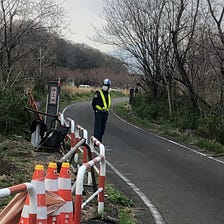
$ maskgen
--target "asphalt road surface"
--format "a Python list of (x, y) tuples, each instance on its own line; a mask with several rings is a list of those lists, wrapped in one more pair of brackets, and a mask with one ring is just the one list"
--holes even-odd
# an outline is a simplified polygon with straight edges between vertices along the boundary
[[(106, 148), (106, 156), (108, 163), (107, 173), (117, 188), (132, 195), (138, 201), (139, 211), (139, 223), (150, 224), (154, 223), (159, 224), (167, 223), (170, 224), (224, 224), (224, 163), (196, 151), (183, 145), (158, 136), (140, 128), (134, 127), (118, 118), (114, 113), (110, 112), (103, 142)], [(93, 127), (94, 119), (90, 101), (67, 106), (64, 111), (64, 118), (70, 117), (74, 119), (75, 123), (80, 125), (88, 131), (90, 137), (93, 133)], [(114, 104), (121, 99), (113, 99)]]

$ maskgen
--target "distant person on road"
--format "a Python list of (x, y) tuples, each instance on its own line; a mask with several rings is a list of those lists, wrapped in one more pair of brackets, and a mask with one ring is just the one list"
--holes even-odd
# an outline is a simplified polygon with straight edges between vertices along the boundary
[(110, 108), (111, 102), (111, 97), (109, 91), (111, 85), (111, 81), (109, 79), (105, 79), (103, 82), (103, 85), (101, 89), (97, 91), (96, 90), (94, 97), (92, 101), (92, 105), (94, 112), (95, 119), (94, 126), (94, 137), (100, 141), (101, 143), (105, 130), (106, 124), (108, 117), (108, 112)]

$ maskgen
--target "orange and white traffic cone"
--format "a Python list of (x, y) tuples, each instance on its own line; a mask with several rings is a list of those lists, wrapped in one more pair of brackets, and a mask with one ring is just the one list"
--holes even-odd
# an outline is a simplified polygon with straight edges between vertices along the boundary
[[(43, 224), (47, 224), (47, 219), (46, 198), (45, 194), (44, 177), (44, 167), (41, 165), (36, 165), (35, 168), (32, 179), (31, 183), (34, 189), (35, 193), (35, 195), (31, 195), (32, 198), (30, 198), (30, 195), (27, 195), (20, 219), (19, 224), (39, 224), (39, 223)], [(35, 204), (30, 203), (31, 200), (36, 202), (35, 203)]]
[(65, 204), (61, 207), (60, 214), (60, 218), (61, 224), (72, 224), (73, 220), (73, 205), (72, 198), (71, 183), (70, 168), (70, 164), (65, 162), (63, 163), (62, 164), (61, 169), (58, 180), (58, 195), (62, 197), (65, 201)]
[[(27, 194), (25, 202), (22, 210), (21, 217), (20, 216), (19, 224), (27, 224), (31, 223), (29, 221), (29, 215), (30, 211), (29, 204), (29, 194)], [(34, 222), (35, 220), (34, 224), (36, 221), (36, 214), (33, 214), (33, 215), (35, 219)]]
[(44, 166), (42, 165), (36, 165), (35, 168), (31, 183), (34, 187), (36, 191), (37, 197), (37, 213), (36, 224), (47, 224), (47, 216), (46, 197), (45, 191), (44, 174)]
[[(45, 179), (45, 190), (53, 193), (58, 195), (58, 181), (57, 168), (57, 164), (52, 162), (53, 163), (49, 163), (48, 166), (47, 173)], [(47, 222), (47, 224), (58, 224), (60, 219), (60, 211), (59, 209), (54, 212), (48, 215)]]

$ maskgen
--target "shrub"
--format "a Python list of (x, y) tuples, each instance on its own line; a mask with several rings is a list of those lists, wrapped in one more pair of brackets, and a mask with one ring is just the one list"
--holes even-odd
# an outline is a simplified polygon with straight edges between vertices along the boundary
[(20, 93), (12, 89), (7, 89), (5, 90), (1, 89), (0, 92), (0, 124), (1, 130), (0, 128), (0, 133), (5, 134), (19, 134), (23, 133), (24, 129), (24, 128), (28, 122), (27, 116), (24, 110), (24, 107), (26, 104), (27, 99)]
[(167, 101), (159, 100), (152, 100), (149, 96), (145, 95), (140, 95), (140, 94), (136, 96), (134, 100), (133, 109), (137, 115), (138, 116), (141, 118), (156, 122), (159, 121), (163, 121), (165, 122), (168, 118), (169, 115), (168, 110), (168, 106), (166, 102)]
[(169, 116), (168, 107), (167, 101), (163, 99), (154, 100), (148, 96), (139, 94), (139, 95), (135, 97), (134, 102), (132, 108), (136, 115), (143, 120), (163, 125), (163, 128), (168, 127), (177, 128), (182, 131), (189, 129), (195, 131), (191, 132), (200, 137), (217, 142), (224, 145), (224, 137), (223, 118), (217, 112), (213, 111), (213, 113), (204, 111), (203, 115), (198, 112), (186, 99), (181, 97), (175, 100), (175, 106), (172, 112), (172, 116)]

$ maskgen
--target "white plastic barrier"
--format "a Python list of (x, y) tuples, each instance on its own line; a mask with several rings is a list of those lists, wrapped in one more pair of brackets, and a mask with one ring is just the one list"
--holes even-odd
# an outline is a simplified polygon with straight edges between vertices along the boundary
[[(104, 145), (97, 140), (97, 139), (92, 136), (90, 140), (98, 146), (100, 150), (100, 155), (88, 162), (83, 164), (78, 170), (77, 178), (76, 183), (75, 204), (75, 210), (74, 223), (76, 224), (80, 224), (81, 214), (81, 209), (90, 201), (96, 196), (98, 195), (98, 214), (102, 215), (104, 211), (104, 196), (105, 182), (106, 168), (105, 149)], [(82, 197), (83, 187), (84, 175), (88, 169), (97, 164), (98, 163), (100, 164), (100, 168), (98, 182), (98, 189), (87, 201), (82, 204)]]

